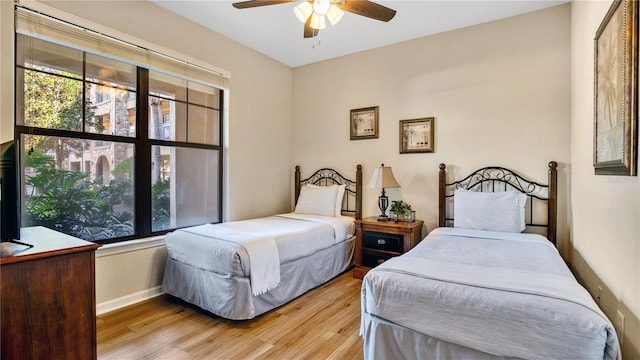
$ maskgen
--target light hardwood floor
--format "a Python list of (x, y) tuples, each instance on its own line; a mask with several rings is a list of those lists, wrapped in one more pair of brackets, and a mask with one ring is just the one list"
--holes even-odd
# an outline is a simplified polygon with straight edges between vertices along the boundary
[(170, 296), (165, 295), (106, 314), (97, 317), (98, 356), (99, 360), (116, 359), (295, 359), (362, 359), (362, 340), (358, 335), (360, 320), (360, 294), (361, 280), (352, 278), (350, 271), (282, 306), (252, 320), (232, 321), (218, 317)]

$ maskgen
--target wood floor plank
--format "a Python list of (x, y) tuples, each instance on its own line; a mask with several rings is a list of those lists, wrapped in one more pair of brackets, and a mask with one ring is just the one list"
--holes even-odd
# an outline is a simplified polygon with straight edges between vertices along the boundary
[(358, 335), (360, 324), (360, 294), (361, 280), (353, 279), (349, 271), (295, 299), (289, 303), (251, 320), (234, 321), (221, 318), (171, 296), (165, 295), (106, 314), (99, 316), (97, 320), (98, 338), (98, 359), (103, 360), (118, 359), (250, 359), (254, 360), (285, 359), (362, 359), (362, 338)]
[(329, 360), (347, 360), (351, 359), (355, 360), (363, 358), (363, 341), (359, 334), (359, 326), (357, 326), (347, 338), (344, 342), (340, 343), (340, 344), (336, 350), (325, 359)]

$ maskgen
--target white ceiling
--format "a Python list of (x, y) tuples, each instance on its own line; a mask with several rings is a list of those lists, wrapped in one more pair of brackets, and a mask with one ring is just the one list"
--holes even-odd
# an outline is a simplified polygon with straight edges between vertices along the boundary
[(387, 23), (348, 13), (333, 27), (327, 21), (327, 28), (320, 31), (319, 36), (309, 39), (303, 39), (303, 25), (293, 13), (293, 8), (301, 1), (239, 10), (231, 6), (234, 1), (220, 0), (149, 0), (160, 6), (239, 42), (287, 65), (295, 67), (361, 51), (433, 34), (509, 17), (569, 2), (569, 0), (499, 0), (495, 1), (475, 0), (440, 0), (412, 1), (400, 0), (374, 1), (397, 11), (396, 16)]

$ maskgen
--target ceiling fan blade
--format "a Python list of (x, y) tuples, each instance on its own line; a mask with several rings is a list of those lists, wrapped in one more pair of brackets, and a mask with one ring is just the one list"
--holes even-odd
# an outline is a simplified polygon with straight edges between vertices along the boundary
[(304, 28), (304, 38), (310, 38), (314, 37), (318, 35), (319, 31), (318, 29), (315, 29), (310, 26), (311, 22), (311, 16), (309, 16), (309, 17), (305, 23)]
[(338, 3), (334, 4), (341, 9), (348, 12), (374, 19), (386, 22), (390, 21), (395, 15), (397, 11), (384, 6), (370, 1), (364, 0), (345, 0), (343, 4)]
[(274, 5), (292, 2), (297, 1), (295, 0), (252, 0), (248, 1), (245, 1), (233, 3), (232, 6), (238, 9), (241, 9), (257, 7), (270, 5)]

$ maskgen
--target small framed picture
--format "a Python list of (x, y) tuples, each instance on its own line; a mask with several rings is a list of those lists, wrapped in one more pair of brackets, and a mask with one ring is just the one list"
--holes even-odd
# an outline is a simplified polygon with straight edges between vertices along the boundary
[(434, 117), (429, 118), (402, 120), (400, 121), (399, 130), (400, 153), (430, 153), (434, 152)]
[(378, 106), (365, 108), (354, 109), (350, 111), (350, 139), (352, 140), (367, 139), (378, 138)]

